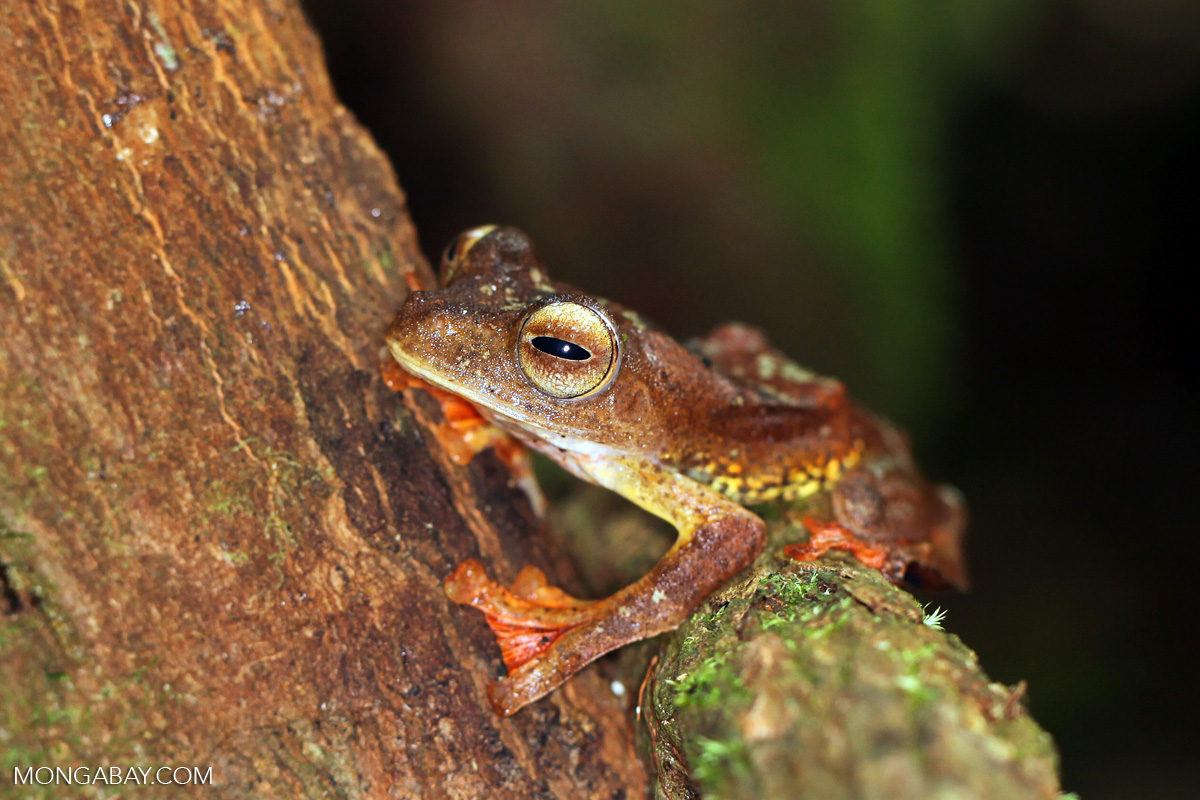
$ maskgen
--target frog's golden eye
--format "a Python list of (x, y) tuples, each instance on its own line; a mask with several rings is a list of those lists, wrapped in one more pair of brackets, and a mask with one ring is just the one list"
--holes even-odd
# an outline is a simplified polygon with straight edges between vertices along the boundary
[(518, 360), (524, 372), (540, 391), (557, 398), (576, 398), (591, 394), (607, 386), (616, 372), (617, 352), (615, 333), (610, 323), (596, 311), (582, 304), (566, 301), (557, 301), (537, 307), (529, 314), (521, 329), (518, 345)]
[(441, 269), (441, 286), (448, 286), (461, 272), (468, 253), (475, 244), (490, 233), (497, 229), (497, 225), (487, 225), (465, 231), (453, 240), (447, 247), (443, 254)]

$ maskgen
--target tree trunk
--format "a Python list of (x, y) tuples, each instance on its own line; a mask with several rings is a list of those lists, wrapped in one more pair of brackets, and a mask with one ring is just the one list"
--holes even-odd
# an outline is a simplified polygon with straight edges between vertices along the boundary
[(554, 570), (538, 552), (537, 524), (493, 457), (460, 469), (424, 442), (414, 416), (377, 376), (382, 333), (411, 282), (429, 280), (400, 191), (385, 158), (332, 93), (316, 38), (290, 0), (5, 2), (0, 23), (0, 335), (0, 563), (3, 567), (0, 628), (2, 786), (12, 782), (14, 767), (209, 766), (220, 797), (638, 797), (645, 780), (624, 708), (592, 674), (526, 712), (504, 721), (488, 708), (483, 688), (500, 663), (481, 616), (449, 606), (440, 582), (459, 560), (480, 553), (511, 574), (526, 561)]

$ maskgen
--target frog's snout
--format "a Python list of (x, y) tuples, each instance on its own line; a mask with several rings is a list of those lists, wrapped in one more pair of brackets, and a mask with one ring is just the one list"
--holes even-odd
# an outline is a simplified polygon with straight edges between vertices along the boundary
[(407, 296), (385, 335), (392, 352), (413, 355), (441, 346), (444, 350), (447, 338), (462, 330), (463, 326), (459, 320), (463, 315), (455, 312), (457, 304), (448, 303), (442, 291), (414, 291)]
[(389, 327), (386, 338), (390, 348), (394, 351), (415, 332), (415, 328), (419, 326), (419, 319), (424, 316), (422, 312), (429, 305), (427, 301), (427, 292), (419, 291), (413, 291), (406, 298), (401, 306), (397, 315)]

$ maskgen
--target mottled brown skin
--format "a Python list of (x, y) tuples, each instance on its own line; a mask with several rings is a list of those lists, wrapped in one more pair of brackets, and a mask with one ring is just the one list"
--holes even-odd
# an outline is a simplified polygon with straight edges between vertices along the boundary
[[(451, 599), (483, 609), (499, 640), (510, 676), (494, 683), (489, 692), (496, 711), (508, 715), (549, 692), (589, 662), (617, 647), (676, 627), (712, 590), (746, 566), (762, 549), (766, 526), (741, 504), (832, 491), (836, 520), (810, 522), (815, 537), (791, 555), (811, 559), (833, 546), (851, 550), (898, 581), (910, 563), (960, 585), (965, 578), (957, 555), (963, 514), (952, 491), (932, 487), (917, 474), (902, 436), (886, 423), (852, 407), (841, 383), (809, 374), (770, 349), (762, 335), (744, 326), (725, 326), (689, 349), (626, 310), (549, 281), (529, 240), (518, 230), (488, 226), (462, 234), (443, 258), (441, 289), (411, 294), (387, 335), (390, 352), (406, 371), (473, 404), (487, 420), (579, 476), (613, 490), (677, 526), (679, 540), (648, 575), (603, 601), (580, 601), (546, 585), (541, 573), (527, 567), (508, 590), (488, 579), (479, 563), (469, 559), (446, 582)], [(530, 349), (531, 335), (524, 327), (545, 307), (566, 308), (587, 324), (537, 327), (552, 343), (577, 342), (590, 358), (571, 360)], [(548, 392), (560, 390), (521, 360), (524, 352), (556, 376), (560, 366), (581, 396), (563, 398)]]

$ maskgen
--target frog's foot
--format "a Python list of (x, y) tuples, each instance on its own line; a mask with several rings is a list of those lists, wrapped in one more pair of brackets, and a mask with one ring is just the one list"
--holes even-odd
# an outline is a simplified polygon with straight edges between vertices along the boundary
[(872, 546), (861, 540), (837, 521), (824, 521), (807, 516), (802, 519), (804, 524), (811, 532), (810, 539), (806, 543), (789, 545), (784, 548), (784, 555), (799, 561), (807, 561), (816, 559), (832, 549), (846, 550), (852, 552), (857, 559), (867, 566), (876, 569), (881, 569), (887, 564), (889, 557), (888, 552), (882, 548)]
[(541, 656), (568, 631), (590, 618), (587, 609), (594, 603), (574, 598), (561, 590), (547, 584), (544, 572), (529, 565), (520, 572), (510, 588), (506, 588), (487, 576), (481, 563), (469, 558), (461, 564), (444, 584), (448, 597), (456, 603), (468, 604), (482, 611), (500, 646), (503, 660), (510, 674), (515, 673), (528, 663)]
[(500, 643), (508, 675), (488, 685), (488, 696), (495, 711), (507, 716), (546, 695), (594, 660), (628, 643), (650, 637), (677, 627), (707, 594), (753, 561), (765, 541), (765, 526), (761, 519), (720, 495), (683, 476), (648, 462), (608, 461), (586, 464), (588, 475), (643, 501), (643, 506), (673, 521), (681, 532), (675, 546), (643, 577), (604, 600), (581, 601), (547, 585), (542, 572), (526, 567), (508, 590), (488, 578), (477, 561), (465, 561), (445, 583), (450, 599), (482, 610)]
[(431, 395), (439, 404), (444, 420), (434, 430), (434, 435), (456, 464), (465, 465), (481, 450), (496, 445), (497, 441), (508, 441), (509, 437), (488, 424), (471, 403), (455, 395), (405, 371), (385, 348), (380, 352), (380, 374), (386, 386), (393, 391), (399, 392), (408, 389), (421, 389)]

